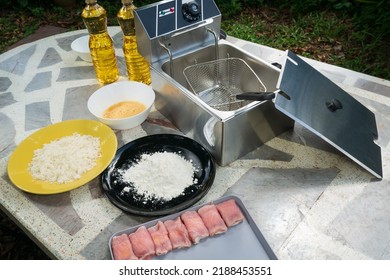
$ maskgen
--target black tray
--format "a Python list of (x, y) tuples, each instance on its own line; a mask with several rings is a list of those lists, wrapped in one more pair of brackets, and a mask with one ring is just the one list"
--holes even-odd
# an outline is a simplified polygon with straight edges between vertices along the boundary
[[(197, 142), (189, 138), (180, 135), (170, 134), (157, 134), (139, 138), (121, 147), (117, 152), (113, 160), (102, 174), (102, 185), (106, 195), (112, 203), (121, 209), (129, 213), (145, 216), (161, 216), (174, 213), (189, 207), (201, 199), (209, 190), (213, 183), (215, 175), (215, 163), (210, 153), (201, 145)], [(149, 200), (145, 201), (140, 195), (133, 191), (123, 193), (122, 190), (129, 185), (119, 182), (117, 170), (124, 166), (135, 164), (144, 153), (150, 154), (164, 151), (178, 153), (187, 160), (191, 160), (196, 169), (194, 175), (198, 182), (185, 189), (183, 194), (168, 201), (154, 200)]]

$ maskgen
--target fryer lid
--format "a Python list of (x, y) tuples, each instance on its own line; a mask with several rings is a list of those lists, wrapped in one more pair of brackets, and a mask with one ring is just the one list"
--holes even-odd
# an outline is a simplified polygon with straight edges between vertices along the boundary
[(276, 108), (308, 129), (326, 141), (374, 175), (379, 178), (382, 178), (382, 171), (381, 148), (373, 141), (378, 138), (378, 133), (374, 114), (350, 95), (316, 70), (296, 55), (290, 51), (286, 51), (287, 57), (282, 68), (277, 87), (281, 90), (283, 94), (277, 94), (275, 100)]

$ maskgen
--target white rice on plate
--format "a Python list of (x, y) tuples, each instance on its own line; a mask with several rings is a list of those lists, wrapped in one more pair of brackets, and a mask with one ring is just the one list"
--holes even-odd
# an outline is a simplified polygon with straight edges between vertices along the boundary
[(100, 141), (98, 137), (94, 137), (90, 135), (81, 135), (78, 133), (74, 133), (74, 134), (54, 140), (46, 144), (42, 148), (34, 150), (34, 155), (29, 165), (29, 171), (33, 178), (38, 180), (47, 181), (53, 183), (67, 183), (79, 179), (84, 174), (93, 168), (96, 164), (98, 159), (101, 155)]

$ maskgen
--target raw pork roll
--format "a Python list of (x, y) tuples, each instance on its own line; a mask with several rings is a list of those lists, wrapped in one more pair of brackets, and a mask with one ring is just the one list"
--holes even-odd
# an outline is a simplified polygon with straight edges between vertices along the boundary
[(190, 237), (193, 243), (196, 244), (202, 239), (209, 236), (209, 233), (202, 219), (196, 211), (187, 211), (187, 212), (182, 213), (181, 218), (183, 222), (186, 227)]
[(227, 227), (225, 224), (216, 207), (214, 204), (208, 204), (198, 209), (198, 213), (202, 219), (209, 232), (209, 235), (212, 236), (223, 233), (227, 231)]
[(162, 255), (167, 253), (172, 250), (172, 245), (168, 235), (168, 232), (163, 222), (159, 221), (158, 221), (156, 225), (149, 228), (148, 229), (149, 232), (153, 240), (155, 247), (155, 251), (156, 255)]
[(192, 245), (191, 241), (189, 237), (189, 234), (185, 226), (181, 220), (179, 216), (174, 220), (168, 220), (164, 221), (164, 225), (165, 225), (168, 232), (169, 237), (172, 244), (172, 249), (177, 249), (185, 247), (189, 247)]
[(129, 237), (134, 253), (139, 259), (151, 259), (155, 254), (155, 248), (154, 243), (151, 236), (149, 232), (146, 228), (145, 226), (140, 226), (135, 232), (130, 234)]
[(121, 235), (113, 237), (111, 243), (113, 255), (115, 260), (136, 260), (138, 259), (136, 255), (134, 253), (129, 238), (127, 234), (121, 234)]
[(234, 199), (230, 199), (217, 204), (216, 206), (226, 225), (229, 227), (233, 226), (243, 221), (244, 220), (244, 216), (241, 210)]

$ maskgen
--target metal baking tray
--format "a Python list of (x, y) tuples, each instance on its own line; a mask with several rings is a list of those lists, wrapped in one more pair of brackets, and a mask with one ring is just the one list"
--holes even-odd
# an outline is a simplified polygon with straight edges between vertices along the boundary
[(224, 196), (214, 201), (200, 205), (194, 206), (180, 212), (159, 218), (115, 233), (109, 238), (109, 247), (112, 259), (114, 259), (111, 245), (113, 237), (124, 233), (129, 234), (134, 232), (141, 226), (152, 227), (159, 221), (163, 221), (176, 218), (186, 211), (197, 210), (204, 205), (212, 203), (216, 204), (230, 199), (234, 199), (241, 210), (245, 217), (244, 221), (239, 224), (229, 228), (225, 233), (202, 239), (198, 244), (194, 244), (188, 248), (175, 249), (163, 255), (153, 257), (154, 260), (277, 260), (276, 256), (240, 199), (235, 196)]

